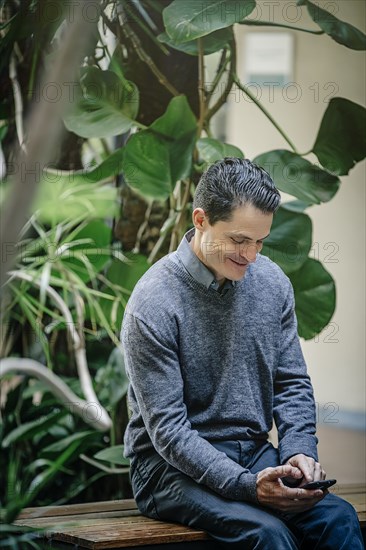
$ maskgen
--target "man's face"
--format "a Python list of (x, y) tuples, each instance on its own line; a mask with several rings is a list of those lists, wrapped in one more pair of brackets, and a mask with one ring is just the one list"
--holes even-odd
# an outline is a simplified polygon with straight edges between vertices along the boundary
[(239, 206), (234, 210), (230, 221), (220, 221), (210, 225), (204, 211), (198, 207), (194, 212), (193, 216), (196, 232), (192, 247), (200, 259), (213, 273), (217, 281), (222, 282), (225, 278), (230, 280), (237, 281), (243, 278), (249, 264), (255, 262), (257, 253), (262, 249), (264, 239), (269, 235), (273, 217), (271, 213), (264, 214), (252, 205)]

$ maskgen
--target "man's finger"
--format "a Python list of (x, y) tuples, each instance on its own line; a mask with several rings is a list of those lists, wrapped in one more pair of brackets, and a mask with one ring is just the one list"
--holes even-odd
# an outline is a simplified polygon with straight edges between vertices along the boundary
[(323, 479), (322, 474), (322, 469), (320, 463), (316, 462), (315, 465), (313, 475), (313, 479), (314, 481), (318, 481)]
[(302, 472), (307, 483), (308, 482), (313, 480), (315, 462), (313, 458), (307, 457), (303, 455), (299, 455), (295, 457), (293, 457), (297, 460), (291, 463), (295, 464)]
[(295, 488), (297, 489), (290, 489), (291, 493), (292, 492), (296, 494), (289, 496), (289, 498), (293, 498), (295, 500), (320, 499), (318, 498), (323, 497), (323, 491), (320, 489), (315, 489), (311, 490), (307, 489)]
[(274, 468), (266, 472), (265, 478), (270, 481), (278, 479), (284, 477), (289, 476), (297, 478), (300, 478), (302, 475), (301, 471), (296, 467), (289, 465), (283, 465)]

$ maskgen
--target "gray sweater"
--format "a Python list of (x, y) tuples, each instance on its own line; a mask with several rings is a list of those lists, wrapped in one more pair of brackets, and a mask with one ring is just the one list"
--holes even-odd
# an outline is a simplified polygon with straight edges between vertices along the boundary
[(183, 238), (177, 250), (158, 261), (144, 274), (135, 287), (125, 311), (121, 335), (127, 373), (130, 380), (128, 399), (132, 414), (125, 435), (125, 455), (130, 458), (153, 447), (167, 462), (199, 483), (203, 483), (227, 499), (256, 501), (256, 476), (215, 448), (209, 441), (237, 440), (247, 442), (266, 441), (274, 419), (278, 430), (280, 459), (282, 463), (297, 453), (303, 453), (317, 460), (315, 428), (315, 407), (312, 388), (298, 339), (292, 285), (279, 267), (266, 257), (259, 255), (257, 261), (249, 266), (244, 278), (237, 282), (228, 281), (220, 293), (212, 274), (191, 250), (188, 240), (195, 232), (191, 229)]

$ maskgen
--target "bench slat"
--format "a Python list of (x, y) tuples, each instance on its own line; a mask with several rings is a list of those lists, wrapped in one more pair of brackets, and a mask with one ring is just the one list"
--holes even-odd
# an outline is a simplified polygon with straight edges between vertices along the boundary
[(94, 512), (89, 514), (80, 515), (58, 516), (46, 516), (26, 518), (21, 518), (14, 521), (14, 525), (31, 525), (35, 527), (41, 527), (67, 525), (79, 525), (101, 523), (109, 523), (109, 519), (113, 520), (115, 518), (122, 523), (125, 520), (139, 522), (149, 518), (144, 518), (138, 510), (134, 510), (132, 511)]
[(32, 507), (23, 509), (17, 519), (37, 517), (50, 517), (70, 515), (89, 514), (95, 512), (104, 512), (124, 510), (137, 510), (137, 506), (134, 499), (127, 499), (123, 500), (105, 501), (80, 504), (69, 504), (57, 506)]
[(57, 532), (52, 532), (52, 540), (56, 540), (80, 545), (85, 548), (98, 549), (127, 548), (125, 547), (185, 542), (208, 540), (207, 533), (188, 528), (178, 524), (169, 524), (161, 522), (157, 525), (158, 522), (151, 520), (152, 523), (147, 526), (141, 524), (138, 529), (132, 525), (130, 527), (127, 525), (113, 526), (113, 529), (106, 529), (102, 527), (98, 530), (89, 528), (83, 529), (68, 530), (61, 533)]

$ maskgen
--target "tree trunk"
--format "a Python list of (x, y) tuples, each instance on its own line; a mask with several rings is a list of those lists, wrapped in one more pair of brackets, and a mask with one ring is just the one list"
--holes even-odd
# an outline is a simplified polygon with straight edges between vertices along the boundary
[[(137, 120), (145, 125), (149, 125), (164, 113), (173, 96), (160, 82), (147, 63), (141, 60), (133, 41), (129, 36), (129, 29), (135, 34), (144, 51), (179, 93), (186, 95), (193, 113), (198, 116), (199, 108), (198, 85), (198, 58), (173, 49), (168, 47), (170, 55), (166, 55), (135, 22), (130, 13), (124, 11), (123, 18), (127, 31), (120, 40), (127, 50), (127, 58), (122, 61), (125, 76), (137, 84), (140, 94), (140, 108)], [(120, 218), (116, 224), (115, 235), (122, 243), (124, 250), (130, 250), (134, 248), (139, 228), (144, 221), (148, 204), (136, 193), (125, 184), (122, 184), (122, 204)], [(155, 201), (140, 242), (140, 252), (146, 255), (150, 253), (159, 237), (160, 230), (169, 212), (169, 201), (163, 202)], [(159, 30), (156, 34), (163, 32), (164, 27), (161, 15), (150, 8), (147, 2), (141, 0), (140, 4), (146, 11)], [(169, 239), (167, 238), (156, 259), (166, 254), (169, 248)], [(164, 7), (170, 4), (170, 0), (161, 0), (156, 2), (156, 6)], [(136, 17), (143, 18), (130, 2), (128, 2), (128, 10), (134, 10)]]

